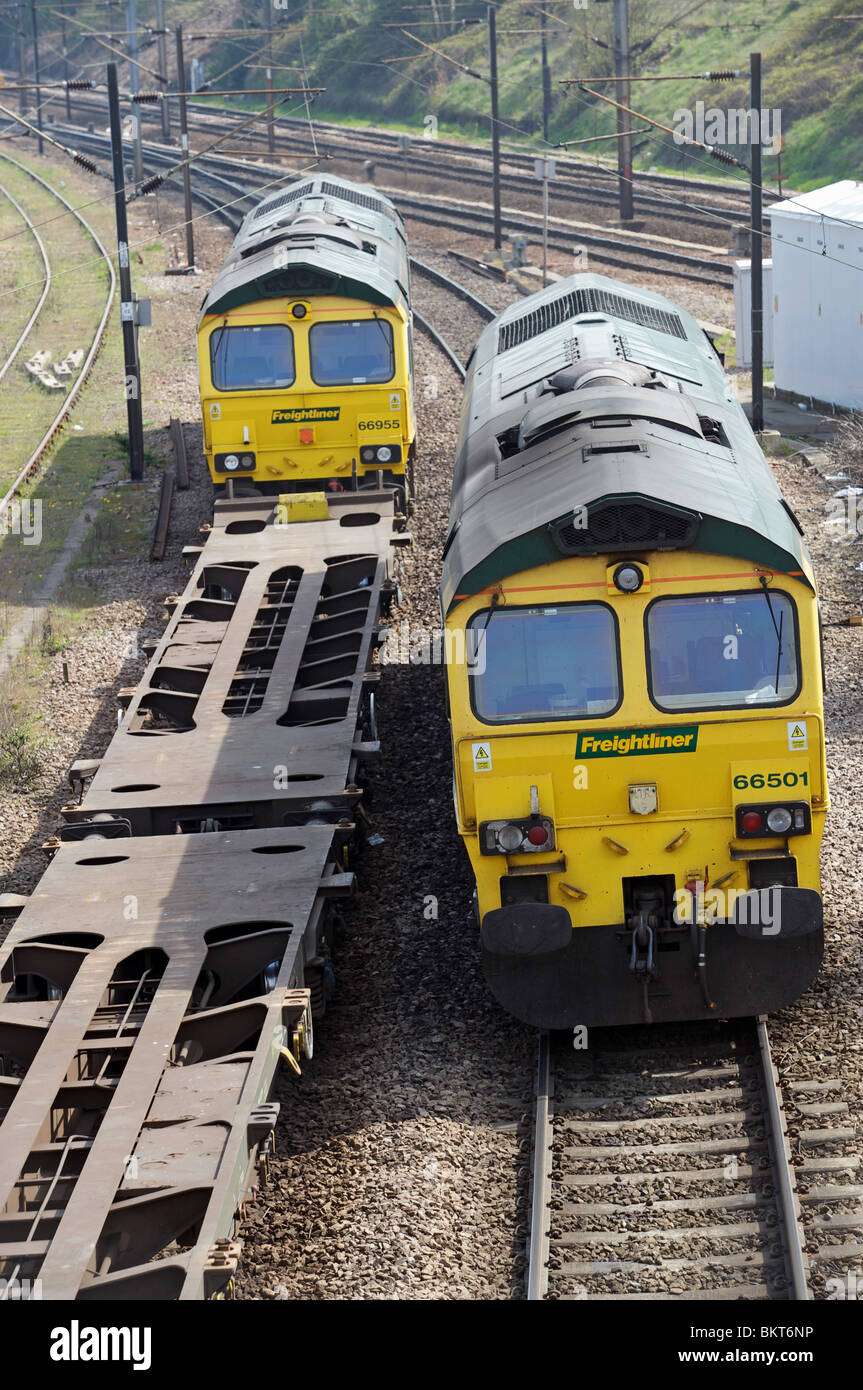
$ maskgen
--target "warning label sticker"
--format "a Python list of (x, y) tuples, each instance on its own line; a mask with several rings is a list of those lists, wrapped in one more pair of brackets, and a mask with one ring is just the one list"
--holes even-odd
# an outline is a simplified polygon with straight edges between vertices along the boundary
[(492, 757), (489, 743), (472, 743), (473, 766), (475, 771), (492, 771)]
[(808, 740), (807, 727), (805, 721), (791, 720), (787, 722), (787, 730), (788, 746), (789, 750), (794, 751), (806, 750), (808, 747)]

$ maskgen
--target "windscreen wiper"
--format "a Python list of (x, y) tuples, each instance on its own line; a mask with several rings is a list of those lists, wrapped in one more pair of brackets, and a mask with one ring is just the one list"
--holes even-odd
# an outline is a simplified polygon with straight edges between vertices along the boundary
[(777, 654), (776, 673), (774, 682), (776, 695), (779, 696), (779, 685), (781, 661), (783, 651), (782, 642), (782, 636), (784, 617), (784, 612), (780, 612), (778, 625), (770, 596), (766, 577), (762, 574), (760, 581), (767, 603), (777, 640)]
[(379, 329), (386, 345), (388, 353), (391, 351), (391, 340), (385, 331), (383, 323), (378, 314), (374, 309), (372, 312), (373, 318)]
[(488, 614), (484, 624), (479, 634), (476, 651), (474, 655), (474, 664), (478, 663), (479, 657), (480, 645), (485, 636), (492, 618), (503, 598), (503, 593), (501, 589), (497, 589), (492, 596)]

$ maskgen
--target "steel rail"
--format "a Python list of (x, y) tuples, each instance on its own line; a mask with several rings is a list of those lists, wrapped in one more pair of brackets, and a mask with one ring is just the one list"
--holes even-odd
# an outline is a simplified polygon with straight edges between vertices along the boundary
[(484, 301), (464, 286), (436, 268), (412, 256), (410, 262), (412, 268), (420, 274), (439, 286), (453, 293), (469, 305), (482, 318), (488, 322), (497, 316), (496, 311)]
[[(657, 260), (691, 266), (697, 271), (717, 270), (729, 277), (733, 274), (732, 267), (718, 259), (692, 256), (685, 253), (645, 244), (585, 233), (579, 228), (570, 229), (549, 223), (550, 236), (568, 237), (567, 249), (571, 249), (573, 242), (582, 242), (621, 250), (633, 255), (650, 257)], [(456, 204), (404, 196), (393, 190), (383, 190), (400, 209), (435, 210), (449, 216), (453, 215), (485, 224), (491, 224), (493, 215), (465, 205), (463, 209)], [(507, 228), (523, 231), (542, 232), (542, 218), (514, 217), (505, 212), (504, 216)]]
[(111, 257), (96, 232), (67, 199), (43, 178), (3, 152), (2, 157), (20, 169), (42, 186), (75, 217), (93, 241), (107, 264), (109, 273), (109, 288), (104, 309), (89, 350), (76, 380), (64, 400), (60, 408), (36, 448), (22, 467), (11, 486), (0, 500), (0, 520), (5, 513), (18, 490), (39, 464), (43, 454), (68, 416), (84, 385), (103, 342), (108, 319), (113, 303), (116, 284), (116, 275)]
[[(614, 258), (613, 251), (663, 264), (651, 266), (657, 273), (693, 282), (706, 283), (715, 287), (718, 280), (732, 280), (732, 266), (722, 260), (691, 256), (686, 253), (554, 225), (549, 226), (549, 247), (571, 253), (574, 244), (603, 248), (596, 258), (607, 264), (630, 268), (631, 259)], [(404, 214), (433, 225), (476, 234), (480, 223), (483, 228), (492, 225), (493, 216), (467, 204), (445, 203), (414, 197), (384, 187), (382, 190)], [(269, 171), (242, 160), (231, 160), (230, 156), (200, 156), (192, 166), (201, 174), (217, 159), (219, 168), (241, 170), (245, 176), (266, 177)], [(149, 145), (144, 147), (145, 162), (163, 164), (175, 162), (175, 153), (164, 147)], [(541, 232), (541, 223), (534, 218), (506, 215), (507, 226), (514, 231)], [(107, 148), (107, 137), (78, 132), (78, 143), (93, 149)], [(214, 173), (210, 176), (217, 182), (219, 176)]]
[(417, 326), (439, 349), (447, 359), (459, 378), (463, 382), (466, 376), (466, 369), (465, 365), (445, 339), (429, 320), (414, 310), (413, 319)]
[[(733, 1032), (726, 1031), (721, 1056), (749, 1067), (756, 1095), (754, 1110), (744, 1098), (742, 1114), (729, 1114), (727, 1120), (743, 1126), (757, 1122), (764, 1133), (739, 1140), (750, 1169), (741, 1169), (741, 1179), (763, 1183), (765, 1178), (757, 1176), (758, 1149), (762, 1149), (772, 1190), (760, 1200), (771, 1203), (779, 1218), (781, 1253), (769, 1254), (776, 1227), (767, 1226), (757, 1255), (765, 1262), (761, 1284), (720, 1284), (706, 1294), (696, 1279), (685, 1297), (758, 1297), (810, 1301), (810, 1264), (800, 1217), (800, 1206), (785, 1117), (781, 1083), (772, 1058), (765, 1016), (739, 1021), (747, 1025), (747, 1060), (735, 1049)], [(565, 1193), (569, 1182), (577, 1192), (593, 1185), (590, 1173), (584, 1175), (580, 1169), (552, 1178), (553, 1105), (553, 1073), (548, 1034), (540, 1034), (533, 1129), (530, 1226), (526, 1280), (528, 1301), (540, 1301), (548, 1296), (549, 1283), (559, 1278), (549, 1274), (552, 1217), (551, 1198), (559, 1186)], [(729, 1140), (718, 1141), (712, 1137), (722, 1123), (722, 1111), (713, 1109), (718, 1092), (706, 1093), (707, 1109), (688, 1113), (688, 1124), (702, 1126), (705, 1139), (704, 1153), (738, 1153)], [(594, 1264), (593, 1245), (602, 1253), (606, 1235), (616, 1227), (603, 1225), (581, 1241), (577, 1253), (577, 1269), (562, 1268), (562, 1280), (579, 1275), (603, 1273), (602, 1262)], [(625, 1106), (619, 1122), (624, 1126), (668, 1124), (668, 1119), (629, 1109), (613, 1087), (603, 1092), (600, 1085), (599, 1096), (613, 1096)], [(582, 1287), (578, 1297), (660, 1299), (668, 1296), (664, 1287), (654, 1287), (651, 1292), (592, 1292)], [(658, 1205), (697, 1213), (702, 1205), (707, 1211), (718, 1205), (712, 1196), (660, 1201)], [(652, 1231), (639, 1229), (629, 1233), (646, 1247), (669, 1240), (674, 1230), (674, 1224)], [(644, 1249), (618, 1257), (621, 1272), (651, 1263), (650, 1250)], [(612, 1122), (600, 1126), (608, 1132), (596, 1154), (611, 1158), (621, 1140)], [(672, 1064), (668, 1077), (692, 1076), (697, 1051)], [(586, 1094), (575, 1089), (580, 1113), (610, 1104), (607, 1099), (591, 1101), (592, 1085)], [(637, 1131), (622, 1136), (629, 1153), (635, 1153), (637, 1144), (657, 1146), (655, 1137), (639, 1137)], [(615, 1179), (613, 1170), (594, 1179), (602, 1187), (623, 1180), (631, 1187), (635, 1180), (630, 1170)], [(593, 1217), (607, 1211), (609, 1220), (618, 1209), (612, 1204), (586, 1202), (583, 1211)], [(745, 1269), (749, 1255), (723, 1256), (718, 1262)], [(710, 1270), (710, 1255), (693, 1255), (691, 1262), (696, 1272)], [(682, 1155), (700, 1152), (700, 1145), (687, 1141), (679, 1145)], [(668, 1264), (682, 1281), (684, 1260), (671, 1259)], [(675, 1146), (674, 1141), (658, 1143), (657, 1152), (672, 1152)], [(665, 1049), (660, 1032), (656, 1047), (661, 1057)], [(556, 1103), (566, 1111), (567, 1094)], [(659, 1270), (667, 1264), (664, 1258), (658, 1258)], [(696, 1174), (684, 1172), (683, 1178), (693, 1178)], [(671, 1172), (651, 1176), (673, 1177)], [(607, 1260), (609, 1273), (615, 1264)], [(706, 1227), (704, 1236), (715, 1234)], [(615, 1076), (611, 1070), (605, 1084)], [(577, 1200), (572, 1215), (579, 1211)]]
[[(639, 215), (651, 215), (674, 222), (717, 229), (718, 220), (743, 215), (744, 209), (733, 204), (688, 204), (675, 207), (671, 200), (673, 195), (657, 196), (638, 190), (634, 195)], [(554, 180), (554, 194), (557, 201), (577, 204), (586, 202), (616, 208), (618, 195), (612, 188), (604, 188), (564, 176)], [(406, 168), (419, 177), (441, 177), (441, 161), (416, 155), (405, 156), (395, 151), (374, 154), (369, 161), (394, 172), (404, 172)], [(307, 151), (322, 151), (350, 163), (362, 163), (368, 161), (368, 150), (361, 147), (327, 146), (303, 136), (291, 136), (292, 149)], [(533, 175), (511, 172), (501, 175), (501, 188), (515, 195), (531, 194), (540, 197), (540, 186)], [(472, 164), (459, 164), (455, 168), (462, 182), (490, 188), (493, 181), (491, 171)], [(272, 154), (262, 142), (259, 157), (266, 158)], [(259, 138), (253, 130), (247, 134), (253, 139)], [(228, 156), (235, 152), (226, 149), (224, 153)], [(259, 154), (257, 149), (243, 153)]]
[(756, 1019), (756, 1028), (762, 1074), (763, 1087), (769, 1118), (773, 1164), (778, 1186), (778, 1203), (782, 1220), (786, 1266), (794, 1299), (798, 1301), (808, 1301), (810, 1297), (808, 1282), (808, 1260), (805, 1250), (805, 1242), (800, 1220), (800, 1208), (781, 1098), (781, 1084), (772, 1058), (766, 1017), (762, 1015)]
[(12, 364), (33, 328), (44, 304), (51, 287), (52, 280), (50, 262), (42, 238), (24, 208), (4, 186), (0, 186), (0, 192), (21, 216), (33, 236), (41, 255), (45, 274), (42, 290), (36, 305), (16, 343), (0, 369), (0, 382)]
[[(737, 200), (743, 213), (747, 205), (748, 186), (704, 177), (654, 173), (635, 171), (635, 197), (661, 206), (663, 200), (639, 191), (639, 183), (646, 189), (666, 186), (672, 189), (699, 190)], [(343, 142), (355, 143), (364, 154), (375, 147), (397, 151), (399, 167), (403, 167), (404, 157), (398, 146), (399, 135), (382, 130), (344, 127), (328, 122), (315, 120), (315, 128), (325, 139), (334, 137)], [(616, 170), (611, 166), (598, 166), (568, 155), (553, 146), (543, 150), (555, 156), (559, 169), (565, 169), (564, 178), (575, 191), (586, 188), (593, 190), (597, 200), (605, 201), (606, 192), (612, 200), (617, 196), (613, 189), (607, 190), (591, 183), (584, 185), (566, 175), (587, 176), (606, 175), (611, 179), (616, 178)], [(467, 142), (435, 138), (435, 149), (463, 159), (487, 159), (487, 149)], [(241, 111), (226, 106), (187, 102), (188, 110), (223, 125), (225, 117), (235, 120)], [(302, 135), (308, 131), (307, 117), (276, 116), (276, 122)], [(527, 168), (535, 158), (535, 152), (524, 152), (511, 144), (506, 153), (507, 160)], [(73, 94), (73, 103), (91, 111), (97, 99), (85, 94)], [(158, 119), (158, 108), (145, 105), (138, 109), (142, 117), (154, 120)], [(47, 99), (45, 104), (62, 99), (62, 94)], [(734, 211), (733, 207), (716, 207), (716, 211)], [(675, 217), (674, 208), (668, 208), (668, 216)], [(409, 164), (419, 157), (408, 155)], [(267, 138), (262, 131), (259, 138), (263, 141)], [(513, 178), (526, 176), (504, 175)]]
[(538, 1049), (531, 1187), (531, 1203), (526, 1295), (528, 1301), (541, 1301), (546, 1297), (548, 1284), (549, 1234), (553, 1129), (551, 1111), (552, 1090), (549, 1033), (543, 1032), (539, 1034)]

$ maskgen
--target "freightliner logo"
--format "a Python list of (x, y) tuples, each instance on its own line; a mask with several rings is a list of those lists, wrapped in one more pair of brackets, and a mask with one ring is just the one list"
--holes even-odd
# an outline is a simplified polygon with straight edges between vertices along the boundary
[(327, 407), (289, 408), (273, 409), (271, 423), (275, 424), (284, 423), (304, 423), (308, 422), (338, 420), (340, 413), (340, 406)]
[(635, 730), (622, 730), (612, 733), (606, 730), (581, 732), (577, 735), (576, 758), (613, 757), (695, 751), (697, 744), (698, 726), (674, 726), (670, 727)]

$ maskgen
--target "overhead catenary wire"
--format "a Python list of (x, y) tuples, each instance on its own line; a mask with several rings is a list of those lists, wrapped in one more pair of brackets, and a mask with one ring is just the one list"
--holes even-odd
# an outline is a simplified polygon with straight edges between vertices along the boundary
[[(739, 219), (732, 214), (726, 217), (718, 213), (697, 209), (718, 224), (730, 229), (739, 224)], [(675, 208), (694, 208), (692, 204), (681, 200), (678, 195), (665, 195), (656, 190), (654, 195)], [(618, 173), (599, 161), (590, 161), (593, 167), (597, 172), (605, 174), (611, 177), (618, 177)], [(847, 265), (851, 264), (839, 257), (826, 252), (813, 251), (810, 253), (822, 255), (838, 264)], [(831, 221), (859, 230), (856, 224), (837, 217), (831, 217)], [(773, 197), (782, 197), (781, 193), (765, 184), (765, 190)], [(706, 163), (707, 161), (699, 158), (695, 153), (690, 153), (690, 158), (697, 163)], [(584, 98), (576, 90), (571, 93), (579, 101), (584, 103)], [(805, 202), (800, 201), (800, 207), (817, 213), (818, 209), (808, 208)], [(500, 123), (517, 132), (515, 127), (504, 121)], [(560, 142), (557, 148), (565, 148), (570, 142)], [(760, 232), (761, 236), (769, 236), (768, 232)], [(206, 151), (201, 151), (195, 158), (202, 156)], [(596, 93), (595, 95), (601, 98), (602, 94)], [(656, 122), (649, 123), (657, 126)], [(287, 173), (283, 177), (290, 177)], [(854, 265), (853, 269), (860, 269)], [(650, 120), (646, 116), (644, 119)], [(675, 132), (666, 132), (673, 134)], [(519, 130), (517, 133), (522, 134)]]
[(720, 147), (676, 132), (670, 127), (642, 113), (637, 112), (627, 105), (617, 102), (579, 82), (579, 89), (635, 119), (647, 121), (650, 125), (671, 135), (683, 144), (706, 150), (717, 161), (738, 167), (750, 173), (749, 167), (744, 163)]
[[(271, 183), (279, 183), (290, 177), (298, 177), (308, 169), (313, 167), (323, 159), (329, 158), (329, 155), (318, 155), (316, 160), (296, 171), (286, 171)], [(73, 212), (82, 211), (97, 204), (113, 198), (113, 192), (111, 192), (88, 201), (71, 210)], [(45, 226), (68, 215), (67, 213), (59, 213), (43, 219), (33, 225), (38, 228)], [(191, 156), (189, 162), (191, 165), (208, 153), (215, 146), (211, 146)], [(13, 233), (9, 233), (0, 238), (0, 245), (7, 241), (13, 240), (23, 234), (21, 230)], [(215, 144), (221, 143), (221, 140), (230, 138), (240, 127), (234, 127), (228, 135), (221, 137), (220, 141), (215, 142)], [(252, 121), (260, 118), (262, 112), (255, 112), (244, 125)], [(179, 165), (174, 166), (167, 172), (169, 177), (178, 167), (182, 167), (182, 160)], [(97, 168), (96, 171), (97, 176), (104, 177)], [(224, 204), (224, 207), (233, 206), (233, 202)], [(21, 117), (12, 117), (16, 120), (21, 121)], [(236, 199), (232, 202), (241, 201), (241, 199)], [(26, 120), (21, 122), (27, 124)], [(4, 296), (0, 294), (0, 299)], [(194, 221), (199, 220), (195, 217)], [(154, 188), (149, 191), (155, 191)]]
[[(146, 194), (153, 191), (174, 173), (183, 168), (186, 164), (191, 165), (230, 139), (234, 138), (241, 131), (260, 120), (264, 113), (256, 111), (249, 117), (235, 126), (229, 131), (193, 155), (190, 153), (170, 167), (165, 174), (153, 176), (142, 184), (141, 188), (131, 195), (128, 202)], [(274, 110), (289, 100), (286, 94), (281, 100), (273, 104)], [(313, 144), (316, 163), (319, 158), (313, 136)]]
[[(485, 82), (489, 81), (488, 77), (479, 73), (465, 64), (442, 51), (426, 43), (417, 36), (411, 33), (401, 25), (386, 23), (381, 26), (387, 28), (391, 27), (398, 28), (403, 35), (428, 51), (450, 63), (468, 75)], [(383, 59), (381, 61), (385, 63), (393, 60)]]
[[(139, 60), (133, 59), (129, 54), (98, 37), (88, 24), (68, 14), (66, 18), (71, 22), (87, 32), (88, 36), (93, 37), (95, 42), (122, 60), (149, 74), (161, 83), (167, 84), (168, 80), (167, 75), (158, 72)], [(49, 6), (46, 12), (53, 13), (63, 19), (63, 14)]]
[(98, 174), (98, 169), (94, 162), (84, 155), (71, 149), (35, 126), (24, 117), (15, 113), (0, 102), (0, 112), (18, 124), (22, 125), (29, 131), (50, 144), (92, 174)]
[[(652, 196), (667, 201), (675, 207), (684, 207), (691, 210), (700, 210), (704, 215), (731, 227), (739, 225), (739, 220), (730, 220), (708, 210), (695, 208), (691, 205), (683, 202), (676, 196), (662, 194), (659, 190), (654, 189)], [(672, 136), (675, 140), (684, 138), (676, 132), (644, 115), (630, 110), (630, 114), (639, 119), (647, 120), (652, 125), (661, 129)], [(823, 216), (822, 209), (807, 205), (803, 200), (806, 194), (797, 194), (793, 200), (802, 210), (811, 212), (818, 216)], [(835, 214), (830, 214), (829, 220), (859, 232), (861, 224), (842, 218)], [(758, 185), (762, 192), (777, 200), (784, 199), (782, 191), (762, 182)], [(599, 172), (604, 172), (616, 178), (619, 174), (605, 165), (596, 162), (593, 167)], [(696, 155), (689, 155), (695, 162), (707, 165), (707, 161)], [(590, 92), (601, 100), (615, 104), (598, 92)], [(831, 258), (827, 259), (834, 259), (840, 264), (853, 266), (853, 263), (843, 261), (839, 258)], [(741, 169), (747, 172), (746, 166), (739, 162), (735, 161)], [(574, 89), (572, 93), (578, 100), (583, 100), (578, 94)], [(814, 253), (822, 256), (827, 253), (814, 251)], [(590, 91), (586, 88), (581, 88), (582, 91)], [(762, 236), (770, 236), (766, 232)], [(747, 178), (747, 185), (751, 182)], [(584, 102), (585, 108), (588, 103)]]

